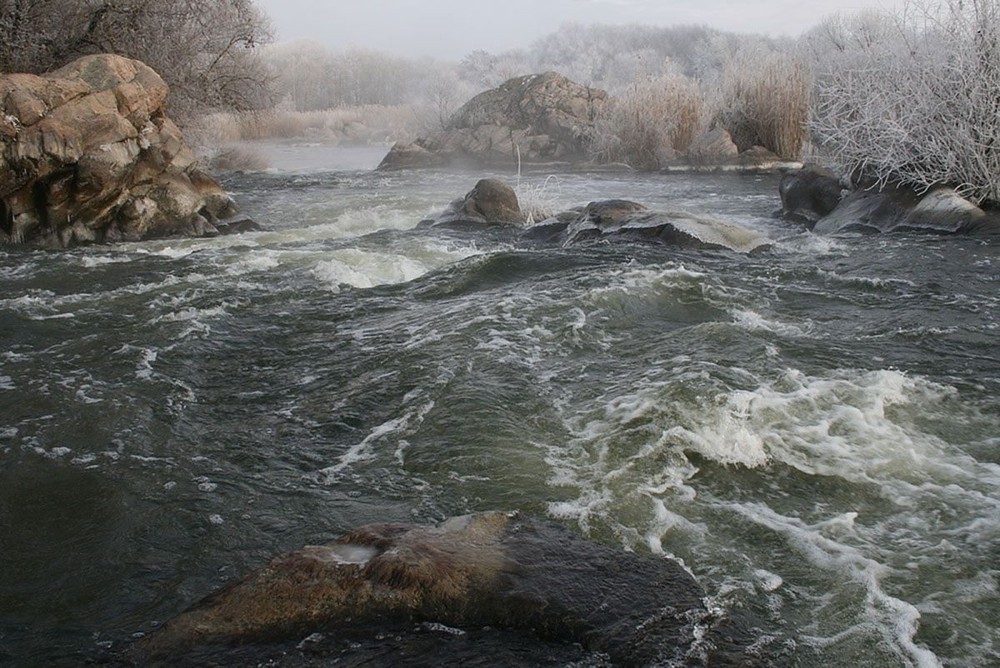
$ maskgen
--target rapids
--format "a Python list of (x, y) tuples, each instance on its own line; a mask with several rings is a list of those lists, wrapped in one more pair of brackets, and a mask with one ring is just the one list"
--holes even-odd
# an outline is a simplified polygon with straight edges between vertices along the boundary
[(165, 240), (58, 252), (0, 247), (0, 612), (0, 665), (72, 665), (113, 655), (194, 601), (280, 552), (326, 541), (358, 524), (391, 521), (431, 522), (472, 511), (511, 509), (557, 520), (599, 542), (680, 559), (710, 593), (711, 606), (745, 611), (771, 645), (782, 647), (795, 665), (982, 666), (1000, 664), (1000, 247), (995, 239), (908, 235), (815, 235), (770, 215), (779, 206), (776, 176), (727, 174), (525, 173), (521, 192), (556, 209), (617, 197), (737, 223), (773, 239), (774, 249), (758, 256), (627, 244), (535, 249), (476, 232), (413, 229), (487, 174), (370, 171), (381, 153), (286, 146), (274, 149), (276, 169), (227, 177), (224, 185), (265, 231), (212, 239)]

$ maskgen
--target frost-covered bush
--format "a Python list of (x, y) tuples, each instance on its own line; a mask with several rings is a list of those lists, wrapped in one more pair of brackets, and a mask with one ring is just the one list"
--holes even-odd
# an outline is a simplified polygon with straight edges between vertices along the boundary
[(726, 67), (722, 75), (720, 107), (715, 118), (715, 124), (726, 128), (741, 151), (760, 145), (784, 159), (796, 160), (800, 157), (807, 130), (811, 100), (811, 77), (805, 64), (792, 55), (778, 52), (763, 52), (758, 49), (752, 52), (737, 54)]
[(978, 202), (1000, 202), (1000, 0), (944, 0), (934, 6), (910, 1), (898, 16), (866, 16), (864, 21), (842, 21), (824, 26), (822, 32), (811, 35), (815, 47), (826, 39), (826, 48), (815, 52), (828, 61), (817, 60), (817, 104), (812, 124), (815, 141), (847, 170), (877, 179), (879, 183), (902, 182), (922, 190), (941, 183), (955, 186), (962, 194)]
[(597, 122), (597, 138), (593, 146), (595, 153), (604, 161), (626, 163), (637, 169), (657, 169), (665, 165), (687, 149), (703, 128), (704, 100), (698, 84), (682, 75), (673, 73), (635, 83), (626, 93), (610, 102)]

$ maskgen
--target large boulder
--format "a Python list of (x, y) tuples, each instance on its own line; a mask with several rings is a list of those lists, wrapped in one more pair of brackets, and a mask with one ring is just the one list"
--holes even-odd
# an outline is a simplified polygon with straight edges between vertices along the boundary
[(192, 235), (215, 234), (214, 223), (235, 213), (234, 203), (214, 179), (198, 169), (193, 153), (184, 143), (180, 130), (164, 113), (169, 88), (153, 70), (138, 61), (112, 55), (87, 56), (47, 75), (12, 74), (0, 77), (0, 242), (23, 242), (62, 247), (77, 243), (138, 239), (179, 234)]
[[(642, 666), (681, 665), (761, 665), (759, 648), (747, 652), (748, 636), (735, 623), (706, 608), (703, 590), (683, 567), (671, 559), (642, 556), (590, 542), (557, 525), (536, 521), (517, 513), (491, 512), (453, 518), (433, 527), (393, 524), (363, 526), (326, 545), (308, 546), (277, 557), (261, 569), (204, 599), (137, 643), (134, 657), (143, 665), (175, 665), (194, 655), (206, 665), (257, 664), (267, 656), (247, 652), (247, 647), (300, 641), (300, 649), (314, 641), (321, 647), (310, 649), (344, 665), (385, 665), (405, 658), (413, 637), (429, 627), (443, 631), (438, 641), (404, 665), (464, 665), (453, 649), (462, 646), (461, 636), (497, 629), (507, 634), (505, 644), (533, 648), (530, 665), (568, 643), (577, 643), (588, 653), (604, 653), (617, 665)], [(495, 645), (482, 647), (468, 661), (478, 666), (502, 662)], [(393, 639), (389, 648), (371, 645), (386, 634)], [(212, 646), (222, 648), (212, 657), (197, 654)], [(325, 635), (332, 638), (322, 650)]]
[(515, 166), (519, 163), (577, 162), (589, 160), (588, 149), (594, 134), (594, 121), (608, 98), (604, 91), (578, 84), (554, 72), (511, 78), (498, 87), (479, 94), (460, 108), (450, 119), (445, 129), (407, 144), (396, 144), (382, 162), (378, 169), (397, 169), (416, 166), (436, 166), (444, 164), (463, 164)]

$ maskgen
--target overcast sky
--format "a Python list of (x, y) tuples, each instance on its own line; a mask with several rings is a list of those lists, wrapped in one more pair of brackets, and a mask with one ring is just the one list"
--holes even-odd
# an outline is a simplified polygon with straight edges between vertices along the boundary
[(846, 0), (839, 2), (808, 0), (256, 0), (272, 19), (279, 42), (305, 38), (315, 40), (335, 50), (353, 45), (408, 56), (428, 55), (443, 59), (458, 59), (476, 48), (494, 52), (526, 46), (565, 23), (643, 24), (664, 26), (702, 23), (722, 30), (796, 36), (835, 11), (851, 13), (866, 8), (893, 8), (903, 0)]

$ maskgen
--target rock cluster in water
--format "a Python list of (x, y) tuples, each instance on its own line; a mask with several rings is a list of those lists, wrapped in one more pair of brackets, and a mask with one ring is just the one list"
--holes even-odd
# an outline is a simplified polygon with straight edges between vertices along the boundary
[[(277, 557), (259, 570), (203, 600), (136, 644), (133, 657), (144, 665), (160, 663), (167, 666), (192, 655), (207, 660), (205, 652), (216, 648), (211, 664), (226, 663), (249, 645), (313, 638), (318, 643), (325, 632), (334, 638), (324, 649), (346, 665), (360, 665), (376, 651), (381, 662), (410, 658), (408, 665), (436, 665), (443, 659), (456, 666), (453, 650), (461, 635), (497, 629), (509, 633), (500, 644), (531, 647), (533, 662), (569, 643), (606, 656), (616, 665), (759, 665), (765, 662), (750, 652), (746, 635), (733, 620), (719, 618), (706, 609), (701, 588), (684, 568), (670, 559), (641, 556), (588, 541), (555, 524), (537, 522), (518, 513), (491, 512), (452, 518), (436, 526), (389, 524), (363, 526), (325, 545), (308, 546)], [(429, 628), (440, 632), (436, 643), (423, 643), (420, 657), (405, 657), (411, 636)], [(391, 647), (372, 648), (371, 643), (380, 632), (394, 638)]]
[(89, 55), (45, 76), (10, 74), (0, 77), (0, 242), (25, 242), (58, 247), (81, 243), (141, 239), (179, 234), (202, 235), (217, 233), (214, 223), (235, 213), (234, 203), (216, 181), (198, 168), (193, 153), (185, 144), (180, 131), (164, 112), (169, 88), (154, 71), (140, 62), (114, 55)]
[(942, 186), (920, 193), (901, 185), (853, 187), (827, 170), (817, 166), (808, 166), (803, 169), (785, 174), (779, 186), (783, 215), (788, 219), (802, 223), (817, 233), (855, 232), (872, 233), (903, 231), (915, 231), (942, 234), (983, 233), (1000, 233), (1000, 217), (983, 209), (962, 197), (953, 188)]
[(472, 229), (501, 226), (512, 227), (520, 241), (535, 244), (569, 245), (596, 240), (615, 242), (639, 241), (692, 249), (721, 249), (754, 254), (770, 248), (771, 240), (749, 229), (727, 222), (682, 212), (654, 211), (639, 203), (617, 199), (596, 201), (546, 217), (536, 224), (524, 225), (526, 214), (521, 211), (515, 191), (501, 180), (481, 179), (465, 197), (454, 201), (438, 216), (421, 222), (421, 226)]

